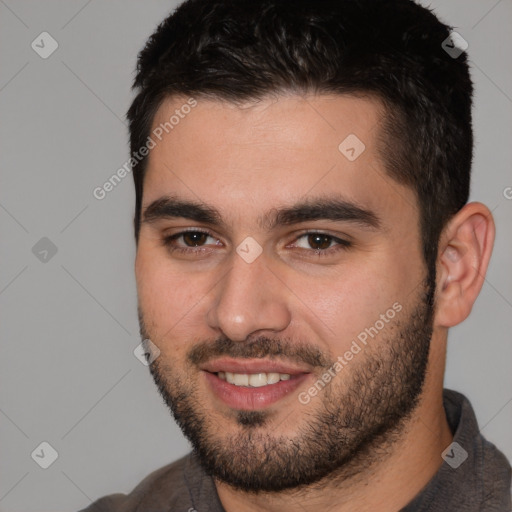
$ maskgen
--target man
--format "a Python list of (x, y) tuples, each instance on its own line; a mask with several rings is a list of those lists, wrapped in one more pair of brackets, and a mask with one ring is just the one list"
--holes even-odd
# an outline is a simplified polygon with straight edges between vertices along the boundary
[(510, 466), (503, 455), (480, 435), (469, 400), (460, 394), (442, 389), (448, 329), (466, 319), (482, 286), (494, 239), (494, 221), (486, 205), (468, 202), (473, 141), (471, 123), (472, 86), (465, 55), (456, 36), (428, 10), (409, 0), (259, 0), (188, 0), (158, 27), (139, 56), (135, 86), (138, 93), (128, 113), (136, 194), (135, 232), (137, 244), (136, 274), (141, 332), (156, 385), (194, 449), (191, 454), (149, 475), (130, 495), (105, 496), (86, 510), (124, 511), (400, 511), (505, 511), (510, 509)]

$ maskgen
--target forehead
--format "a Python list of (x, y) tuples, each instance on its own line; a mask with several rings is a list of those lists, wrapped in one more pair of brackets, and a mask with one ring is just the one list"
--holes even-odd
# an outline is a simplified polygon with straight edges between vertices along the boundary
[[(150, 153), (144, 185), (144, 205), (166, 194), (172, 194), (191, 200), (218, 204), (219, 210), (228, 209), (242, 215), (308, 198), (337, 193), (347, 199), (381, 211), (387, 209), (402, 216), (407, 208), (417, 208), (413, 192), (387, 176), (377, 144), (384, 109), (379, 101), (373, 98), (336, 95), (306, 96), (289, 95), (269, 98), (239, 105), (208, 99), (170, 98), (161, 105), (153, 121), (152, 132), (160, 135)], [(192, 108), (183, 107), (195, 103)]]
[[(163, 102), (157, 112), (153, 121), (152, 131), (163, 129), (162, 138), (166, 143), (158, 145), (160, 150), (165, 149), (164, 145), (183, 145), (184, 139), (194, 132), (207, 137), (195, 141), (202, 151), (224, 152), (229, 145), (230, 153), (249, 151), (256, 151), (259, 145), (265, 144), (274, 146), (275, 151), (280, 145), (283, 151), (287, 149), (291, 153), (318, 152), (338, 150), (338, 144), (349, 134), (358, 134), (368, 145), (372, 145), (378, 123), (384, 112), (381, 102), (375, 98), (338, 95), (300, 96), (291, 94), (270, 97), (238, 104), (212, 99), (169, 98)], [(194, 101), (195, 107), (187, 106)]]

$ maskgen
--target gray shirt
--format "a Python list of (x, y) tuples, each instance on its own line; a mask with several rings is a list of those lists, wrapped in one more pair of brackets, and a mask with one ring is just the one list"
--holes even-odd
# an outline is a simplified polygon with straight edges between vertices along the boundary
[[(444, 405), (448, 421), (454, 435), (454, 444), (447, 451), (442, 466), (421, 492), (400, 512), (508, 512), (512, 511), (510, 494), (511, 468), (506, 457), (480, 434), (471, 404), (462, 394), (445, 389), (444, 394)], [(219, 498), (212, 478), (203, 471), (195, 455), (192, 453), (156, 471), (145, 478), (129, 495), (117, 494), (102, 498), (80, 512), (166, 512), (170, 511), (189, 512), (225, 512)]]

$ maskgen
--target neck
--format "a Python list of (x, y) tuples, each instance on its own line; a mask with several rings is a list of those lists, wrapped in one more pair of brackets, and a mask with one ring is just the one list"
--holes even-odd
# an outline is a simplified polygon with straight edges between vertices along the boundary
[(438, 470), (442, 463), (441, 453), (451, 442), (453, 437), (447, 422), (442, 400), (442, 374), (444, 370), (444, 357), (431, 353), (429, 368), (437, 368), (432, 372), (428, 372), (422, 395), (416, 408), (410, 417), (403, 425), (399, 433), (394, 433), (395, 440), (390, 441), (392, 435), (378, 445), (373, 447), (374, 453), (379, 453), (370, 465), (360, 466), (355, 458), (350, 467), (340, 468), (340, 474), (327, 476), (323, 481), (304, 488), (274, 493), (263, 493), (251, 494), (236, 490), (221, 481), (215, 481), (220, 500), (227, 512), (242, 510), (249, 512), (281, 512), (296, 511), (298, 502), (301, 510), (306, 512), (322, 510), (341, 512), (357, 510), (361, 512), (378, 510), (382, 512), (394, 512), (406, 506), (426, 485)]

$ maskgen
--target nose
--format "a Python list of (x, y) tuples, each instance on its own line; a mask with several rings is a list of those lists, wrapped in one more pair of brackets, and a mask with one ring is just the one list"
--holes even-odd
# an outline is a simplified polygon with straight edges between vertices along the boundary
[(288, 305), (288, 289), (273, 273), (266, 264), (264, 255), (260, 255), (254, 262), (248, 263), (241, 258), (238, 254), (234, 254), (232, 267), (213, 291), (214, 295), (213, 303), (207, 314), (208, 325), (213, 329), (219, 331), (233, 341), (243, 341), (256, 332), (260, 335), (270, 332), (274, 333), (282, 331), (290, 324), (291, 314)]

